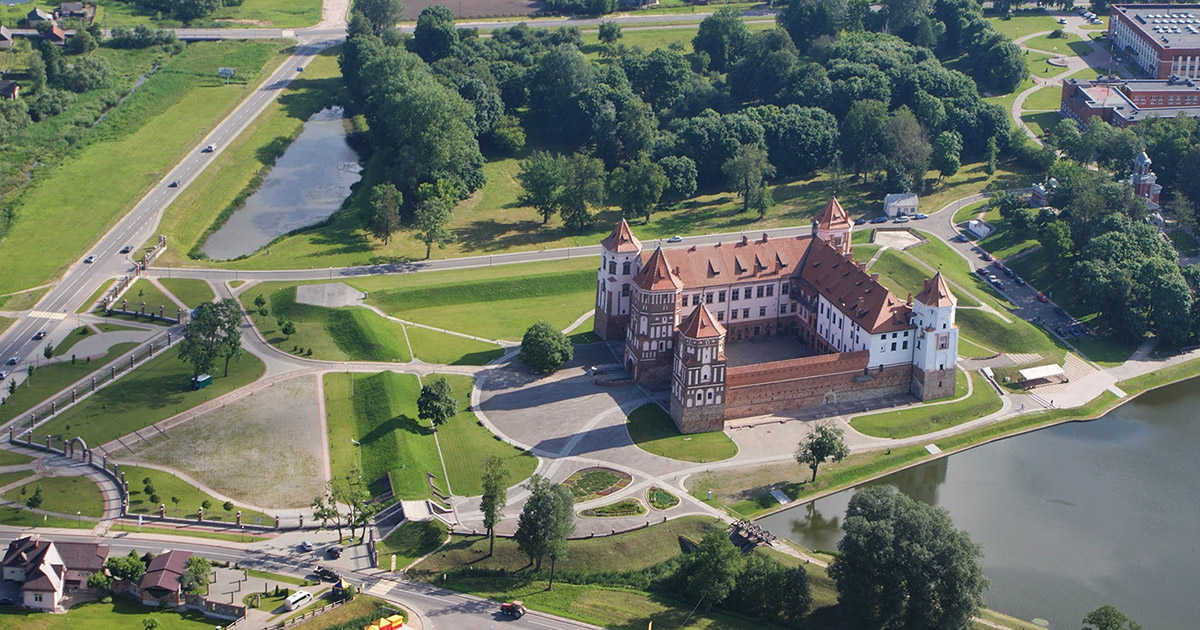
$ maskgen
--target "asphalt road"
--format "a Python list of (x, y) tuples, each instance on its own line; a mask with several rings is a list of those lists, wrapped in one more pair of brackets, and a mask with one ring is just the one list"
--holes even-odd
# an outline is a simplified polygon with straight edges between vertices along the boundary
[[(401, 605), (416, 612), (420, 617), (426, 630), (463, 630), (499, 628), (518, 630), (570, 630), (596, 627), (590, 625), (532, 612), (518, 620), (499, 615), (497, 603), (420, 583), (383, 580), (365, 573), (341, 570), (342, 575), (362, 591), (370, 589), (369, 594)], [(246, 568), (313, 579), (312, 570), (316, 563), (271, 552), (233, 549), (215, 544), (180, 542), (177, 537), (169, 541), (123, 538), (103, 538), (86, 535), (56, 533), (45, 538), (66, 542), (95, 542), (110, 545), (110, 556), (126, 555), (130, 551), (160, 553), (167, 549), (189, 551), (213, 560), (237, 563)], [(24, 531), (2, 531), (0, 535), (0, 545), (6, 547), (13, 540), (29, 533)], [(384, 587), (370, 588), (382, 582)]]

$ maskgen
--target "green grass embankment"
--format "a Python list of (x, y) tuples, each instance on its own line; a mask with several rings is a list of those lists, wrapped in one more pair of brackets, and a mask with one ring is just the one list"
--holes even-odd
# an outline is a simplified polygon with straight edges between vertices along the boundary
[(898, 439), (945, 429), (972, 420), (986, 416), (999, 410), (1002, 404), (999, 395), (987, 380), (977, 373), (971, 373), (972, 393), (968, 398), (943, 404), (916, 406), (902, 410), (858, 416), (851, 420), (851, 427), (868, 436)]
[(626, 427), (633, 442), (640, 448), (656, 455), (689, 462), (713, 462), (729, 459), (738, 453), (737, 445), (722, 431), (684, 435), (680, 433), (667, 413), (658, 404), (649, 403), (636, 409), (628, 416)]

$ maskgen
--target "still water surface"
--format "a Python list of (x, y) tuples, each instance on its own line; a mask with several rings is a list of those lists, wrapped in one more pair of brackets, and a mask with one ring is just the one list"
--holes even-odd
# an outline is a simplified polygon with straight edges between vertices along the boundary
[[(984, 549), (983, 568), (992, 585), (985, 595), (989, 607), (1027, 620), (1045, 618), (1057, 629), (1078, 628), (1085, 613), (1109, 602), (1148, 629), (1195, 628), (1200, 617), (1200, 537), (1200, 378), (1147, 393), (1096, 421), (1062, 425), (993, 443), (888, 476), (875, 483), (892, 484), (913, 498), (946, 508), (959, 528), (965, 529)], [(771, 515), (759, 521), (770, 530), (810, 548), (832, 550), (841, 536), (840, 524), (851, 493), (847, 491)]]
[(244, 206), (233, 213), (224, 225), (209, 236), (201, 250), (213, 260), (226, 260), (253, 253), (278, 237), (300, 228), (319, 223), (337, 211), (355, 183), (359, 181), (361, 169), (358, 155), (347, 142), (342, 108), (328, 108), (310, 117), (302, 132), (288, 147), (265, 177), (259, 190), (249, 197)]

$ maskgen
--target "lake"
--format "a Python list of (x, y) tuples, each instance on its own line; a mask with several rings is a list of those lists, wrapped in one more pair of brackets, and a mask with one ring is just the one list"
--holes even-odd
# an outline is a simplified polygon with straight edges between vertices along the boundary
[(343, 111), (338, 107), (322, 110), (308, 120), (299, 136), (292, 142), (263, 179), (261, 187), (217, 230), (208, 237), (201, 251), (213, 260), (226, 260), (253, 253), (277, 238), (295, 230), (319, 223), (337, 211), (361, 177), (359, 157), (348, 143)]
[[(1085, 613), (1109, 602), (1147, 629), (1192, 628), (1200, 616), (1200, 598), (1192, 598), (1192, 588), (1200, 583), (1200, 550), (1195, 540), (1200, 520), (1200, 456), (1200, 378), (1147, 393), (1095, 421), (1061, 425), (995, 442), (887, 476), (876, 482), (894, 485), (908, 496), (948, 509), (957, 527), (966, 530), (984, 549), (983, 568), (992, 585), (985, 595), (990, 608), (1027, 620), (1049, 619), (1052, 628), (1077, 629)], [(813, 549), (834, 550), (841, 535), (840, 523), (852, 491), (845, 491), (806, 505), (793, 507), (759, 520), (766, 529)]]

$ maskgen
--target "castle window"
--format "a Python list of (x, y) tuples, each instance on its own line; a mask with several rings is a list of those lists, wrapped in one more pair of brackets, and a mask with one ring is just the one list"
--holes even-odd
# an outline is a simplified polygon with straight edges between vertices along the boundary
[(718, 292), (718, 302), (723, 304), (726, 300), (726, 293), (725, 291), (722, 291)]
[(626, 297), (630, 295), (630, 284), (626, 283), (622, 285), (622, 289), (621, 294), (622, 296)]
[(895, 351), (897, 350), (897, 346), (896, 342), (892, 342), (891, 345), (891, 351)]
[(623, 274), (627, 275), (630, 274), (631, 270), (631, 262), (627, 261), (623, 263)]
[(614, 261), (610, 261), (608, 264), (608, 273), (611, 274), (615, 275), (616, 273), (616, 264), (615, 259)]
[(714, 392), (710, 391), (708, 392), (707, 393), (707, 397), (710, 402), (713, 398), (713, 393)]
[(904, 331), (903, 334), (903, 335), (906, 339), (909, 335), (909, 331)]
[(766, 288), (766, 296), (771, 298), (774, 294), (774, 285), (767, 285)]
[(822, 315), (825, 311), (825, 306), (824, 302), (821, 302), (819, 306), (819, 310)]
[(705, 303), (708, 304), (712, 304), (714, 298), (713, 293), (710, 292), (705, 294)]
[(731, 301), (735, 301), (739, 300), (740, 294), (740, 289), (734, 288), (731, 292)]
[(747, 309), (743, 309), (742, 314), (743, 318), (745, 319), (750, 317), (750, 311), (747, 307)]
[(907, 350), (908, 348), (908, 341), (903, 341), (902, 344), (902, 348), (903, 350)]
[(761, 317), (765, 317), (766, 315), (766, 307), (764, 306), (759, 308), (759, 316)]
[(702, 403), (703, 401), (703, 393), (701, 392), (697, 392), (696, 395), (696, 402), (698, 403)]
[(720, 322), (724, 321), (724, 312), (722, 311), (718, 311), (717, 314), (717, 320)]
[(699, 303), (700, 298), (699, 294), (695, 294), (691, 296), (691, 305), (694, 306), (698, 305)]
[(759, 285), (756, 289), (756, 297), (760, 298), (765, 296), (764, 295), (764, 291), (765, 291), (764, 285)]
[(785, 295), (789, 293), (788, 292), (789, 287), (788, 283), (783, 283), (781, 286), (781, 295)]

